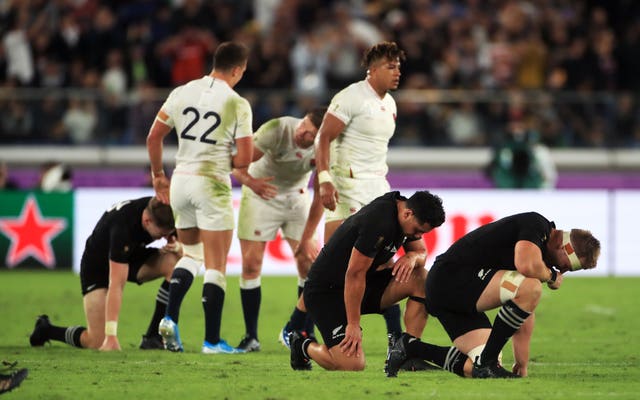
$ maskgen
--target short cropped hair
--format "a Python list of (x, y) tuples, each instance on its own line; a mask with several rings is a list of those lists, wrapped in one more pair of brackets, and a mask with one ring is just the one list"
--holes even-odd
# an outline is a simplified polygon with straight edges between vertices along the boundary
[(306, 115), (314, 126), (317, 128), (319, 128), (322, 122), (324, 116), (327, 110), (327, 107), (316, 107), (309, 111)]
[(152, 197), (149, 201), (147, 205), (146, 209), (156, 225), (161, 229), (174, 230), (175, 228), (175, 222), (173, 212), (170, 206), (159, 201), (156, 197)]
[(398, 59), (403, 62), (406, 59), (404, 51), (399, 48), (395, 42), (382, 42), (373, 46), (366, 51), (362, 60), (362, 64), (365, 68), (369, 68), (373, 64), (381, 60), (394, 60)]
[(242, 66), (247, 62), (249, 54), (248, 48), (243, 44), (235, 42), (222, 42), (217, 48), (214, 55), (213, 65), (215, 69), (222, 71), (229, 71), (235, 67)]
[(441, 226), (445, 220), (445, 212), (442, 203), (442, 199), (438, 196), (433, 194), (425, 190), (414, 193), (406, 202), (406, 207), (412, 211), (420, 224), (428, 223), (433, 228)]
[(581, 229), (572, 229), (570, 232), (570, 240), (576, 254), (580, 260), (583, 269), (591, 269), (595, 268), (601, 251), (600, 242), (597, 238), (594, 237), (590, 231)]

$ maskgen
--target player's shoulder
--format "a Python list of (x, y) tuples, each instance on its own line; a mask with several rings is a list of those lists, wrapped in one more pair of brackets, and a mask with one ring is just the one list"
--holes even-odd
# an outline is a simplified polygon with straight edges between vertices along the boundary
[(335, 98), (341, 98), (347, 96), (362, 96), (366, 94), (366, 81), (362, 80), (363, 81), (358, 81), (351, 84), (347, 86), (341, 90), (336, 94)]

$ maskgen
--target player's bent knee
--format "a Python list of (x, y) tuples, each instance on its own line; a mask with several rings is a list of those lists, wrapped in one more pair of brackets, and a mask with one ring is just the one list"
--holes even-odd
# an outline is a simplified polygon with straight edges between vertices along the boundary
[(523, 281), (521, 285), (518, 293), (518, 297), (528, 300), (537, 304), (542, 294), (542, 283), (537, 279), (532, 278), (528, 278)]

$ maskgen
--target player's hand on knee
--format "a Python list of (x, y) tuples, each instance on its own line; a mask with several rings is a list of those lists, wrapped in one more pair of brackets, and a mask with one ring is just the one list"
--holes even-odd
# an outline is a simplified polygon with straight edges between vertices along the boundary
[(352, 324), (348, 324), (345, 330), (345, 337), (339, 345), (342, 352), (346, 354), (349, 357), (360, 357), (362, 354), (362, 331), (360, 326), (356, 326)]
[(401, 283), (408, 282), (410, 278), (414, 268), (415, 263), (403, 256), (396, 261), (393, 266), (392, 274), (395, 278), (395, 280)]

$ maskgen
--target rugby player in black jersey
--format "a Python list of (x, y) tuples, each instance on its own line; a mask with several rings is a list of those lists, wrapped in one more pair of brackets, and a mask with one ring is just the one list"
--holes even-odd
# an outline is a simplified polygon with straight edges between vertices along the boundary
[[(123, 289), (127, 281), (139, 284), (161, 277), (165, 277), (156, 297), (156, 306), (152, 320), (140, 346), (143, 349), (163, 349), (162, 339), (157, 332), (157, 327), (165, 312), (168, 297), (169, 281), (174, 266), (182, 253), (180, 244), (175, 241), (174, 217), (170, 206), (162, 203), (154, 197), (144, 197), (139, 199), (122, 201), (114, 205), (103, 214), (86, 242), (85, 249), (81, 260), (80, 277), (87, 327), (77, 326), (62, 327), (52, 325), (47, 315), (42, 315), (37, 319), (34, 330), (30, 337), (31, 346), (41, 346), (50, 340), (65, 342), (75, 347), (99, 349), (103, 351), (120, 350), (120, 346), (117, 336), (117, 324), (121, 306)], [(160, 238), (166, 238), (168, 242), (162, 249), (146, 246)]]
[[(580, 229), (562, 230), (556, 229), (555, 224), (536, 212), (527, 212), (506, 217), (478, 228), (459, 239), (444, 253), (437, 257), (426, 281), (426, 308), (429, 314), (437, 317), (453, 342), (453, 347), (444, 347), (422, 342), (410, 332), (403, 334), (389, 353), (387, 376), (394, 376), (406, 358), (418, 357), (463, 377), (484, 378), (520, 378), (528, 375), (529, 347), (535, 321), (534, 311), (541, 297), (543, 282), (552, 290), (560, 289), (564, 274), (571, 271), (595, 268), (600, 252), (600, 243), (589, 231)], [(510, 371), (501, 366), (500, 352), (511, 336), (515, 363)], [(495, 308), (499, 310), (492, 326), (485, 312)]]
[[(427, 191), (419, 191), (407, 199), (398, 192), (390, 192), (374, 200), (342, 223), (323, 248), (310, 269), (303, 293), (304, 306), (300, 302), (298, 307), (305, 308), (316, 324), (324, 340), (323, 345), (295, 330), (290, 335), (292, 369), (310, 369), (311, 358), (327, 370), (363, 370), (365, 366), (365, 357), (362, 346), (361, 314), (382, 313), (402, 299), (408, 298), (405, 315), (406, 330), (419, 338), (425, 326), (427, 317), (423, 304), (424, 296), (424, 283), (428, 271), (424, 268), (427, 250), (421, 236), (444, 223), (445, 215), (441, 199)], [(402, 246), (406, 252), (394, 262), (387, 264)]]

